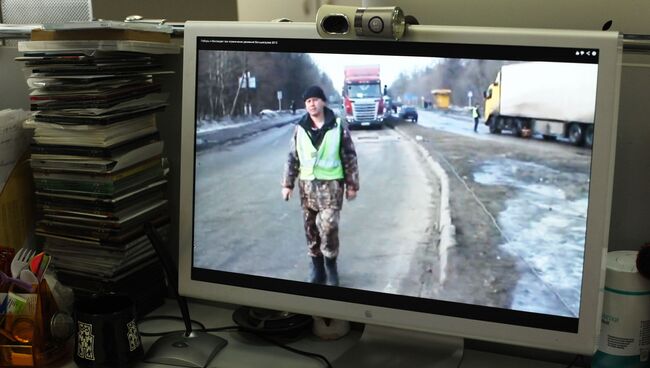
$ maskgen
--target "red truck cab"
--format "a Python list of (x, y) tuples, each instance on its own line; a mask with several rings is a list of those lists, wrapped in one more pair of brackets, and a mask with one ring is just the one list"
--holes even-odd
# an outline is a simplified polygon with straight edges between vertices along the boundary
[(383, 123), (384, 113), (384, 104), (380, 76), (380, 69), (379, 65), (370, 65), (368, 66), (347, 66), (344, 71), (345, 75), (343, 91), (343, 107), (344, 117), (350, 127), (361, 126), (368, 126), (381, 127)]

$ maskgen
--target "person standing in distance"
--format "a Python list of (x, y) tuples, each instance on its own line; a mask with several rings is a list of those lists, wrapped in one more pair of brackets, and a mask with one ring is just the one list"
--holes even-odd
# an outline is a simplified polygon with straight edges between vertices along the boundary
[(351, 201), (356, 197), (359, 189), (359, 177), (356, 151), (349, 131), (326, 105), (327, 100), (322, 89), (317, 86), (311, 86), (302, 94), (307, 112), (295, 127), (282, 181), (282, 197), (286, 202), (291, 198), (297, 177), (301, 206), (303, 210), (304, 226), (308, 247), (308, 255), (311, 260), (309, 282), (337, 286), (339, 282), (337, 259), (339, 252), (339, 239), (338, 234), (340, 214), (342, 208), (344, 193), (347, 200)]
[(477, 130), (479, 122), (480, 115), (479, 106), (480, 105), (476, 104), (472, 107), (472, 117), (474, 120), (474, 132), (477, 132)]

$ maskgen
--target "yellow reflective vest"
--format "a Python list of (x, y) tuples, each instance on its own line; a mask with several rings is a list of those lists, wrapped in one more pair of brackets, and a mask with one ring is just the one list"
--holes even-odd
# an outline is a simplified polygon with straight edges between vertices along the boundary
[(316, 179), (323, 180), (332, 180), (343, 179), (344, 175), (340, 154), (341, 140), (341, 127), (340, 122), (337, 122), (335, 128), (330, 129), (326, 132), (318, 150), (313, 145), (309, 137), (303, 128), (300, 125), (297, 130), (296, 141), (296, 148), (300, 164), (300, 170), (299, 179), (304, 180), (312, 180)]
[(474, 118), (475, 119), (480, 117), (480, 115), (477, 107), (472, 107), (472, 118)]

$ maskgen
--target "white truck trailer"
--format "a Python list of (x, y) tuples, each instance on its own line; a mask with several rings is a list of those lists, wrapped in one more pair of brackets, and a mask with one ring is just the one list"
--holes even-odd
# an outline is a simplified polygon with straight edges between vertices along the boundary
[(545, 139), (553, 139), (557, 137), (566, 137), (572, 144), (592, 146), (593, 142), (593, 128), (596, 92), (597, 64), (583, 63), (532, 62), (521, 62), (502, 66), (495, 80), (485, 92), (485, 124), (489, 126), (491, 133), (498, 134), (503, 130), (509, 130), (518, 136), (530, 136), (538, 133)]

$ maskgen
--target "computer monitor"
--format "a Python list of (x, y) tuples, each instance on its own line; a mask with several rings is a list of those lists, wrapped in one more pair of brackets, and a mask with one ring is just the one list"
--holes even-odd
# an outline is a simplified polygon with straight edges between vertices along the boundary
[[(184, 296), (360, 322), (403, 336), (446, 336), (484, 340), (577, 353), (593, 353), (598, 335), (613, 172), (620, 53), (618, 34), (603, 32), (423, 26), (410, 26), (402, 40), (362, 39), (321, 39), (312, 23), (189, 22), (185, 25), (181, 151), (179, 289)], [(295, 184), (292, 198), (285, 202), (281, 193), (287, 161), (310, 155), (296, 150), (318, 134), (302, 96), (311, 98), (324, 99), (332, 114), (326, 115), (341, 135), (324, 136), (318, 145), (344, 144), (338, 155), (343, 171), (327, 180), (337, 180), (340, 189), (354, 187), (355, 179), (350, 177), (350, 139), (355, 149), (360, 186), (356, 200), (345, 201), (336, 215), (321, 213), (336, 201), (329, 197), (309, 198), (313, 186)], [(322, 253), (338, 262), (338, 287), (310, 278), (311, 257)], [(325, 221), (338, 223), (338, 256), (333, 249)], [(316, 177), (315, 170), (302, 177), (306, 182)], [(310, 200), (320, 203), (317, 216)], [(393, 343), (405, 341), (391, 336)]]

